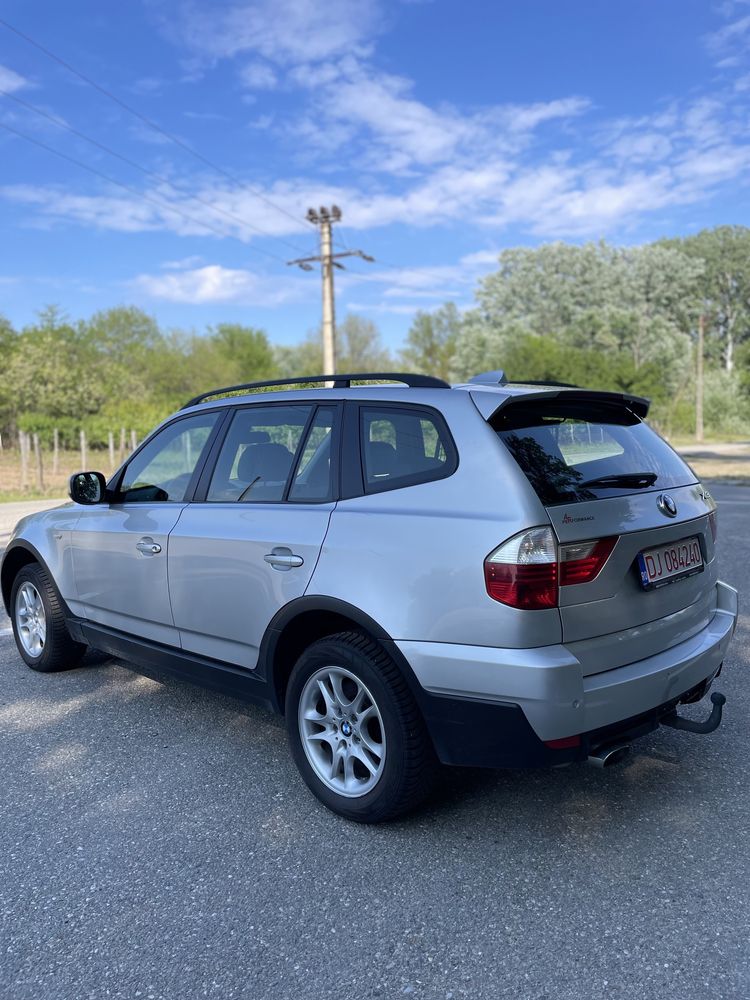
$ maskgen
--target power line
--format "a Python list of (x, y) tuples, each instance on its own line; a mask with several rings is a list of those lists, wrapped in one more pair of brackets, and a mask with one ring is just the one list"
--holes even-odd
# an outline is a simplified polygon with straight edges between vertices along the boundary
[(169, 178), (141, 165), (137, 162), (78, 130), (57, 116), (49, 113), (15, 95), (0, 88), (0, 94), (42, 117), (95, 147), (116, 158), (149, 177), (169, 186), (180, 195), (195, 201), (215, 212), (265, 237), (277, 240), (295, 250), (300, 251), (300, 247), (280, 237), (275, 236), (247, 221), (238, 215), (213, 204), (200, 196), (180, 191)]
[(150, 128), (184, 150), (200, 162), (217, 172), (234, 184), (247, 189), (256, 197), (297, 223), (299, 219), (290, 212), (274, 202), (261, 191), (246, 182), (241, 180), (200, 153), (187, 143), (168, 131), (121, 99), (104, 87), (22, 31), (11, 24), (6, 20), (0, 17), (0, 24), (37, 49), (88, 85), (92, 87)]
[[(194, 224), (213, 232), (222, 238), (239, 238), (228, 232), (220, 230), (204, 220), (200, 220), (178, 208), (169, 202), (143, 193), (121, 181), (115, 179), (91, 166), (24, 133), (0, 121), (0, 127), (22, 139), (75, 165), (99, 177), (104, 180), (125, 190), (136, 197), (180, 216)], [(255, 247), (249, 244), (248, 248), (269, 257), (282, 264), (286, 263), (281, 257), (260, 247)]]

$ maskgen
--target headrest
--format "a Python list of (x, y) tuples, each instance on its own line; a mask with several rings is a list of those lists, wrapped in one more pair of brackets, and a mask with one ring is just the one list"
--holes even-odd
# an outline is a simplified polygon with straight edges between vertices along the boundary
[(396, 465), (396, 452), (393, 446), (387, 442), (377, 441), (371, 441), (366, 444), (367, 458), (367, 468), (369, 477), (391, 475), (395, 471)]
[(259, 478), (261, 482), (278, 482), (286, 480), (293, 460), (292, 454), (282, 445), (274, 443), (249, 444), (239, 459), (237, 474), (239, 479), (248, 483)]

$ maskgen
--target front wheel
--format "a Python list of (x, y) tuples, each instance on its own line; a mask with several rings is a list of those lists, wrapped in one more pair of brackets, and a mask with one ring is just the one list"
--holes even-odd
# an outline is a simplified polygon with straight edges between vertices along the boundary
[(398, 667), (379, 645), (361, 633), (342, 633), (314, 642), (301, 656), (291, 675), (286, 698), (286, 720), (293, 757), (307, 785), (326, 806), (341, 815), (360, 822), (376, 822), (389, 819), (415, 806), (431, 789), (437, 766), (434, 752), (418, 708)]
[(39, 564), (32, 563), (21, 568), (13, 581), (10, 604), (13, 630), (18, 650), (28, 666), (40, 672), (52, 672), (76, 666), (86, 651), (86, 646), (73, 640), (67, 630), (61, 599), (47, 572)]

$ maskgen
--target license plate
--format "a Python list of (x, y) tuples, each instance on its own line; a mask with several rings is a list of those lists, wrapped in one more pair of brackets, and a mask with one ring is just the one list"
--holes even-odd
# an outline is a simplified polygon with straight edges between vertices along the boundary
[(704, 564), (699, 540), (696, 536), (642, 551), (638, 556), (638, 562), (642, 584), (645, 589), (654, 589), (679, 579), (702, 571)]

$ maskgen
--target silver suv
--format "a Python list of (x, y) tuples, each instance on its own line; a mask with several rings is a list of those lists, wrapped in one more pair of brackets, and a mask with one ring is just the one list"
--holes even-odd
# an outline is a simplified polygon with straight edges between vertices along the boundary
[(285, 714), (293, 757), (307, 785), (328, 808), (357, 821), (380, 821), (408, 809), (427, 792), (441, 764), (495, 767), (547, 766), (589, 759), (602, 765), (618, 759), (633, 739), (663, 724), (704, 733), (718, 726), (724, 698), (715, 692), (710, 717), (702, 723), (680, 717), (677, 706), (703, 698), (719, 671), (736, 624), (737, 594), (717, 578), (715, 503), (692, 471), (644, 421), (649, 403), (639, 397), (553, 385), (511, 384), (497, 371), (454, 387), (429, 376), (378, 374), (307, 378), (296, 391), (278, 391), (293, 382), (254, 383), (206, 392), (159, 426), (110, 479), (89, 471), (71, 477), (71, 504), (20, 521), (0, 566), (0, 583), (20, 654), (32, 669), (48, 671), (74, 666), (88, 647), (224, 689)]

